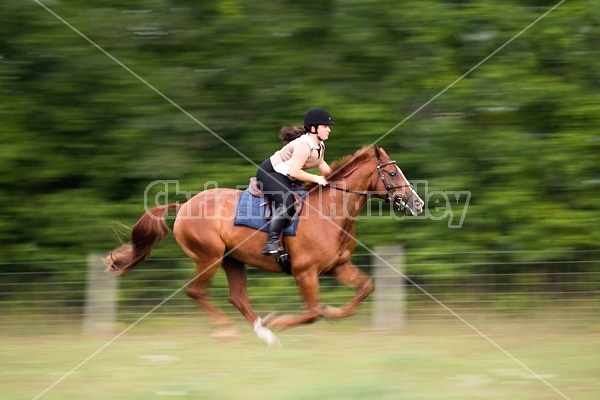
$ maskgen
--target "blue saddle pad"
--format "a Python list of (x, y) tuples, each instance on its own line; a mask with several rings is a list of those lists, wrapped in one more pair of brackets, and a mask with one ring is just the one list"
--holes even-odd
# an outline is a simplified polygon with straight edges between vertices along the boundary
[[(246, 188), (243, 192), (238, 203), (234, 220), (234, 225), (239, 226), (245, 226), (266, 232), (268, 232), (268, 222), (265, 218), (265, 209), (269, 206), (266, 199), (252, 196)], [(289, 226), (284, 229), (284, 236), (295, 236), (298, 223), (298, 218), (295, 218)], [(307, 191), (299, 188), (294, 191), (304, 197)]]

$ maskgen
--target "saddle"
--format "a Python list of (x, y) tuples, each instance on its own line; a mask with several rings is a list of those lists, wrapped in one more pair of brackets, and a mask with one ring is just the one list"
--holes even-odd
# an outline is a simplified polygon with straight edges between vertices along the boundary
[[(265, 212), (264, 216), (266, 220), (270, 220), (273, 212), (273, 207), (263, 193), (260, 183), (257, 181), (256, 177), (251, 177), (248, 188), (248, 192), (253, 196), (265, 200), (260, 206), (269, 205), (265, 208)], [(294, 213), (291, 219), (286, 226), (289, 226), (292, 222), (298, 218), (303, 204), (304, 198), (301, 193), (295, 190), (301, 188), (297, 185), (291, 189), (293, 189), (294, 201)], [(280, 267), (286, 274), (291, 275), (291, 259), (286, 249), (284, 252), (277, 254), (275, 258)], [(282, 245), (285, 250), (285, 243), (283, 239), (284, 231), (282, 230), (278, 239)]]
[[(264, 196), (260, 183), (257, 181), (256, 177), (251, 177), (249, 182), (248, 191), (252, 196), (265, 200), (264, 201), (261, 206), (269, 204), (265, 211), (265, 219), (270, 220), (274, 208), (270, 205), (270, 201)], [(288, 225), (293, 221), (298, 218), (304, 201), (304, 198), (302, 194), (295, 190), (293, 191), (294, 198), (294, 213), (291, 219), (288, 223)], [(299, 188), (301, 186), (295, 184), (292, 189)]]

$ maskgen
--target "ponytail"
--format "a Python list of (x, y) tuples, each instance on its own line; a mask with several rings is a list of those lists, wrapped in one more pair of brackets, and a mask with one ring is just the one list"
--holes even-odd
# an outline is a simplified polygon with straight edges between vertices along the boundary
[(279, 138), (286, 143), (288, 143), (294, 140), (303, 135), (306, 131), (304, 127), (300, 125), (295, 125), (290, 127), (288, 126), (284, 126), (280, 129), (280, 133)]

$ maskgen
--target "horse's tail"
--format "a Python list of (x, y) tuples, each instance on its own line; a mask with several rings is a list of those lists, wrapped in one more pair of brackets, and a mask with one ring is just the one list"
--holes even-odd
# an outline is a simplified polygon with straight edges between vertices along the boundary
[(170, 212), (177, 211), (181, 205), (173, 203), (168, 205), (160, 206), (147, 210), (145, 214), (140, 218), (134, 226), (131, 232), (131, 242), (122, 244), (119, 248), (112, 251), (104, 260), (106, 267), (106, 272), (115, 275), (120, 275), (135, 267), (144, 261), (150, 256), (151, 250), (154, 246), (163, 240), (168, 233), (169, 229), (165, 220), (165, 213)]

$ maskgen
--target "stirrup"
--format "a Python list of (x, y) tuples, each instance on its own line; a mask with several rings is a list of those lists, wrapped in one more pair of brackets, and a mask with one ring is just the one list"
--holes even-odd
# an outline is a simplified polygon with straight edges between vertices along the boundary
[(272, 255), (276, 255), (280, 253), (285, 252), (285, 249), (282, 244), (281, 241), (277, 240), (277, 241), (271, 243), (267, 243), (264, 248), (262, 253), (265, 254)]

